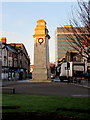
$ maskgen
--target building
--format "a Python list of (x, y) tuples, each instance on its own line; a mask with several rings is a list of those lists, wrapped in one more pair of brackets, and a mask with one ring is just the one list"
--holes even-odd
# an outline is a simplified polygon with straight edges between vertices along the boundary
[[(72, 34), (72, 31), (70, 31), (70, 27), (72, 26), (65, 26), (63, 27), (57, 27), (56, 31), (55, 32), (55, 51), (56, 49), (55, 54), (55, 61), (57, 61), (63, 57), (65, 56), (66, 52), (66, 51), (71, 50), (75, 50), (71, 47), (70, 46), (67, 41), (67, 35)], [(67, 30), (68, 27), (69, 30)]]
[(25, 46), (21, 43), (11, 43), (10, 45), (17, 49), (18, 51), (18, 64), (17, 68), (18, 66), (18, 71), (20, 75), (20, 78), (18, 79), (26, 78), (27, 75), (30, 70), (30, 59), (26, 50)]
[(24, 79), (26, 78), (28, 73), (29, 73), (30, 69), (30, 59), (24, 45), (22, 44), (18, 44), (14, 43), (8, 44), (6, 42), (6, 38), (3, 38), (1, 39), (2, 43), (2, 79), (5, 80), (5, 79), (8, 80), (13, 80)]
[(8, 79), (8, 80), (16, 78), (14, 79), (18, 79), (18, 75), (19, 76), (17, 71), (18, 59), (18, 53), (17, 49), (16, 49), (9, 44), (6, 43), (6, 38), (2, 38), (2, 79)]
[[(90, 33), (88, 33), (87, 29), (84, 27), (77, 27), (69, 26), (65, 26), (63, 27), (57, 27), (55, 34), (55, 47), (56, 53), (55, 51), (56, 56), (55, 54), (55, 59), (57, 63), (58, 68), (63, 62), (75, 62), (79, 63), (83, 64), (81, 63), (85, 64), (85, 72), (88, 72), (90, 75), (90, 43), (89, 39), (85, 38), (88, 37), (90, 38)], [(74, 39), (78, 40), (80, 39), (80, 44), (78, 44), (77, 46), (76, 43), (72, 42), (73, 38)], [(80, 45), (81, 44), (83, 47), (83, 49), (80, 48)], [(68, 41), (68, 39), (71, 43), (70, 46)], [(75, 48), (72, 47), (72, 43), (73, 43), (73, 45)], [(62, 60), (65, 56), (65, 58), (62, 62)], [(76, 36), (74, 35), (75, 33), (76, 35)], [(77, 48), (76, 50), (74, 49)]]
[(75, 56), (79, 55), (78, 54), (78, 52), (76, 51), (67, 51), (66, 54), (65, 58), (67, 62), (75, 61), (80, 62), (81, 62), (81, 56), (79, 56), (76, 58)]
[[(75, 49), (71, 46), (69, 44), (67, 40), (68, 37), (70, 41), (71, 39), (72, 41), (72, 36), (75, 40), (74, 32), (73, 34), (73, 30), (74, 29), (77, 31), (80, 31), (78, 29), (80, 28), (76, 27), (73, 27), (73, 29), (72, 28), (72, 26), (66, 26), (62, 27), (57, 27), (56, 31), (55, 32), (55, 51), (56, 49), (55, 54), (55, 61), (57, 61), (61, 58), (64, 57), (67, 51), (74, 51)], [(78, 34), (83, 34), (80, 32), (78, 32)], [(76, 43), (74, 46), (75, 47), (77, 47)], [(82, 26), (80, 29), (83, 29), (84, 30)]]

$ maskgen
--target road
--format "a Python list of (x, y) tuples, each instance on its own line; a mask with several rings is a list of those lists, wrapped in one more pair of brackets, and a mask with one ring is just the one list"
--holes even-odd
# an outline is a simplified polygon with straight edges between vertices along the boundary
[[(59, 82), (34, 82), (26, 81), (28, 82), (23, 81), (25, 82), (16, 82), (15, 84), (7, 85), (6, 86), (14, 87), (17, 94), (25, 94), (38, 95), (42, 95), (57, 96), (61, 96), (76, 97), (90, 97), (90, 89), (88, 88), (86, 88), (78, 86), (71, 84)], [(4, 90), (3, 92), (5, 92)]]

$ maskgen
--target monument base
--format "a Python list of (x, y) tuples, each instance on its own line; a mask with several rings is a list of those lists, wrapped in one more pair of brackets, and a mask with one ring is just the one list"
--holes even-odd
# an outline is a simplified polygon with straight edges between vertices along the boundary
[(51, 82), (50, 77), (50, 75), (48, 71), (50, 71), (45, 68), (35, 68), (32, 74), (32, 82)]

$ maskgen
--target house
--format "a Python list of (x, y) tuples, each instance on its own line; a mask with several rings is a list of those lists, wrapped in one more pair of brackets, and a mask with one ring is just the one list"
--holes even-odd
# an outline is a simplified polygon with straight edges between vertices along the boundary
[(2, 44), (2, 79), (5, 80), (13, 80), (24, 79), (26, 78), (28, 73), (29, 73), (30, 67), (30, 59), (24, 45), (23, 44), (19, 44), (19, 45), (15, 43), (7, 44), (7, 42), (6, 38), (2, 38), (1, 40)]

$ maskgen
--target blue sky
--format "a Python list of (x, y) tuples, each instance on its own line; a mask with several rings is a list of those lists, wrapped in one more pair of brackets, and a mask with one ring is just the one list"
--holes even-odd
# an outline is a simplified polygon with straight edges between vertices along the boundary
[(46, 21), (48, 30), (49, 30), (49, 34), (51, 37), (51, 39), (49, 41), (50, 47), (49, 45), (50, 55), (50, 61), (53, 62), (55, 61), (55, 40), (54, 42), (55, 36), (55, 31), (57, 27), (61, 26), (68, 25), (68, 21), (71, 16), (71, 11), (74, 7), (75, 10), (77, 7), (77, 3), (75, 2), (3, 2), (2, 5), (2, 34), (0, 37), (6, 37), (7, 39), (7, 43), (15, 42), (16, 43), (23, 43), (25, 46), (31, 59), (31, 63), (33, 64), (33, 60), (34, 54), (33, 55), (34, 47), (34, 39), (32, 35), (34, 34), (34, 29), (36, 26), (36, 21), (40, 19), (44, 19)]

